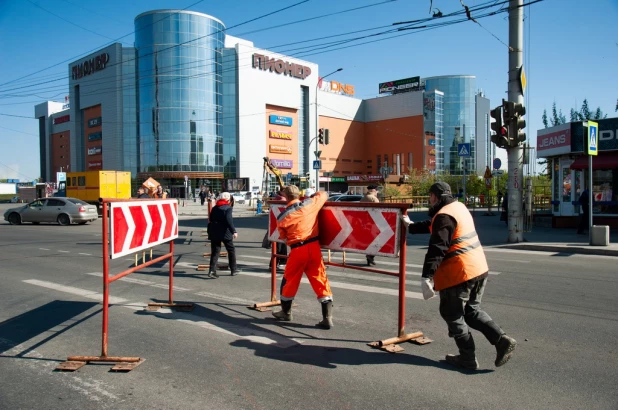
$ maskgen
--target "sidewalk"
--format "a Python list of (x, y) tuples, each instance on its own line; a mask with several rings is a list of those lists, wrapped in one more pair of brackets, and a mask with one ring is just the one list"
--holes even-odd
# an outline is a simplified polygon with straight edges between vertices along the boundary
[[(500, 221), (499, 212), (494, 212), (496, 216), (483, 216), (487, 211), (478, 209), (473, 214), (476, 230), (484, 247), (564, 253), (571, 254), (584, 254), (614, 256), (618, 256), (618, 230), (610, 230), (610, 245), (606, 247), (602, 246), (590, 246), (588, 234), (584, 235), (577, 235), (575, 229), (559, 229), (531, 226), (531, 232), (523, 232), (524, 243), (507, 243), (508, 237), (508, 230), (504, 221)], [(408, 213), (412, 221), (420, 221), (428, 218), (426, 210)]]

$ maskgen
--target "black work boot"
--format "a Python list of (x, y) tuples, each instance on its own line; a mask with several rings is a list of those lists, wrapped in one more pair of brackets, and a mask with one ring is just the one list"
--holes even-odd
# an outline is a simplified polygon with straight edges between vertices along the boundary
[(217, 271), (212, 270), (210, 272), (209, 270), (208, 277), (210, 278), (217, 279), (219, 277), (217, 273), (215, 272)]
[(459, 349), (460, 355), (454, 355), (448, 354), (445, 358), (447, 362), (456, 366), (471, 370), (475, 370), (478, 369), (479, 365), (475, 355), (475, 345), (471, 333), (454, 339)]
[(321, 302), (321, 306), (322, 310), (323, 320), (319, 322), (316, 326), (327, 330), (333, 327), (332, 314), (332, 300), (330, 300), (325, 302)]
[(496, 345), (497, 357), (496, 355), (495, 366), (500, 367), (508, 362), (512, 355), (517, 343), (515, 339), (505, 335), (502, 336)]
[(292, 316), (292, 302), (294, 301), (281, 301), (281, 304), (282, 310), (278, 312), (272, 312), (272, 314), (277, 320), (286, 321), (291, 321), (293, 317)]

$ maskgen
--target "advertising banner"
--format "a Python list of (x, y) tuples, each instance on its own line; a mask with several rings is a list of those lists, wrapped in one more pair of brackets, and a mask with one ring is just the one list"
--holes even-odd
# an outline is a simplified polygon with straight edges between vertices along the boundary
[(292, 132), (273, 130), (269, 130), (269, 138), (279, 139), (288, 140), (292, 140)]
[(88, 156), (95, 155), (101, 154), (102, 150), (102, 147), (100, 146), (96, 146), (98, 147), (94, 147), (88, 148)]
[(274, 124), (286, 126), (292, 126), (293, 124), (293, 118), (289, 117), (274, 115), (270, 115), (269, 118), (269, 122), (270, 124)]
[(97, 133), (92, 133), (88, 135), (88, 140), (90, 141), (101, 140), (102, 138), (102, 132), (95, 132)]
[(291, 154), (292, 154), (292, 149), (293, 148), (280, 145), (269, 145), (269, 152), (272, 153)]
[(414, 77), (381, 83), (379, 83), (379, 94), (391, 92), (393, 93), (397, 93), (416, 90), (420, 89), (420, 76)]
[(289, 169), (293, 168), (293, 160), (281, 159), (270, 159), (271, 164), (278, 168), (283, 169)]

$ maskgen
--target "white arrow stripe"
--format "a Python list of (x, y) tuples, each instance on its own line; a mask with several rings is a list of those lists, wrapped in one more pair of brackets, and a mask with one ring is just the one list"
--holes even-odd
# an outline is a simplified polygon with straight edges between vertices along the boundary
[(157, 204), (157, 209), (158, 209), (161, 222), (161, 226), (159, 234), (158, 239), (159, 242), (163, 240), (166, 224), (166, 220), (165, 215), (163, 211), (163, 205), (161, 204)]
[(135, 231), (135, 224), (132, 216), (130, 212), (128, 204), (122, 204), (120, 207), (123, 213), (126, 222), (128, 226), (128, 229), (122, 249), (122, 252), (126, 252), (129, 251), (131, 242)]
[(343, 242), (348, 238), (350, 234), (353, 230), (349, 222), (343, 213), (343, 209), (333, 208), (329, 208), (332, 212), (341, 227), (341, 230), (338, 234), (328, 246), (331, 249), (341, 249)]
[(367, 250), (372, 251), (377, 253), (388, 241), (394, 234), (394, 233), (386, 219), (385, 219), (383, 214), (383, 210), (377, 209), (369, 209), (369, 213), (376, 225), (380, 229), (380, 233), (368, 247)]
[(173, 219), (173, 228), (171, 232), (172, 237), (175, 236), (178, 229), (178, 220), (177, 203), (173, 203), (171, 204)]
[(142, 204), (143, 205), (138, 205), (142, 210), (144, 214), (146, 222), (146, 229), (142, 243), (142, 246), (147, 246), (149, 242), (150, 234), (152, 230), (153, 225), (151, 216), (149, 211), (146, 205)]

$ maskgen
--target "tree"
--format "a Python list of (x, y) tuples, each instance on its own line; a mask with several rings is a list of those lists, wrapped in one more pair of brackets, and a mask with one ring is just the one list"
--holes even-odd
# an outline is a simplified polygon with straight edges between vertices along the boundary
[[(542, 119), (542, 123), (543, 121), (544, 128), (548, 128), (548, 119), (546, 110), (544, 108)], [(617, 111), (618, 109), (618, 104), (617, 106)]]
[(579, 121), (579, 114), (575, 109), (571, 108), (570, 113), (570, 122), (574, 122)]
[(561, 110), (557, 110), (555, 101), (552, 106), (552, 112), (551, 125), (552, 127), (558, 125), (560, 125), (566, 123), (566, 118), (563, 114)]

